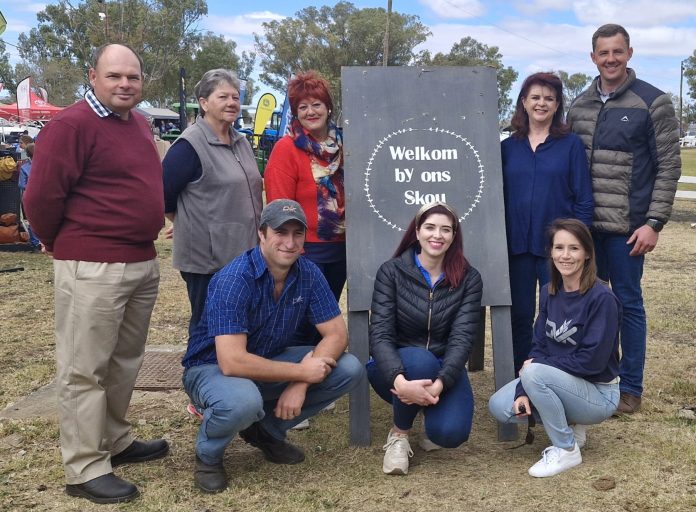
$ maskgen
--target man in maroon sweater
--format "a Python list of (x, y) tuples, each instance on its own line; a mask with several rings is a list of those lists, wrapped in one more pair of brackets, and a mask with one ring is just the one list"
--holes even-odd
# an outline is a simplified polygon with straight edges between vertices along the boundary
[(164, 439), (144, 442), (133, 439), (125, 418), (138, 372), (142, 362), (151, 313), (155, 303), (159, 281), (159, 271), (154, 244), (163, 223), (162, 168), (147, 121), (131, 109), (140, 101), (142, 90), (142, 61), (131, 48), (113, 43), (97, 49), (89, 77), (92, 87), (83, 100), (65, 109), (44, 128), (34, 156), (31, 182), (23, 199), (32, 226), (47, 251), (54, 257), (57, 379), (61, 448), (69, 495), (84, 497), (96, 503), (114, 503), (138, 497), (138, 488), (114, 475), (112, 468), (122, 464), (147, 461), (165, 456), (170, 448)]

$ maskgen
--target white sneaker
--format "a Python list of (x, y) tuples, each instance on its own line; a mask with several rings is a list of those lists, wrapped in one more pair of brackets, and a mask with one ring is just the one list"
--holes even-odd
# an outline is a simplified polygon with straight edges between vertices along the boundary
[(419, 444), (420, 448), (427, 452), (435, 451), (442, 449), (442, 446), (438, 445), (430, 440), (425, 432), (423, 432), (423, 436), (419, 440)]
[(390, 430), (387, 441), (383, 448), (386, 451), (383, 462), (383, 471), (385, 474), (400, 475), (407, 475), (409, 467), (409, 457), (414, 456), (410, 446), (407, 435), (403, 434), (396, 434)]
[(291, 430), (302, 430), (310, 428), (310, 426), (309, 419), (306, 419), (292, 427), (291, 426)]
[(527, 471), (532, 477), (548, 477), (556, 475), (566, 470), (579, 465), (582, 461), (580, 450), (576, 441), (573, 450), (569, 451), (553, 446), (548, 447), (542, 453), (542, 458)]
[(579, 424), (571, 425), (572, 431), (573, 429), (575, 440), (579, 448), (583, 448), (586, 444), (587, 438), (587, 425)]
[(332, 402), (323, 409), (323, 411), (331, 411), (335, 409), (336, 407), (336, 402)]

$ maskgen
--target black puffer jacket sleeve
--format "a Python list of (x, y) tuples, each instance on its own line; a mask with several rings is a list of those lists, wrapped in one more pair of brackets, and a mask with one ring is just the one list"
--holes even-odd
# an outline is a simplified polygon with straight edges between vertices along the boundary
[(441, 282), (434, 288), (431, 298), (431, 290), (415, 265), (412, 252), (408, 251), (401, 256), (385, 262), (380, 268), (376, 276), (372, 301), (369, 335), (371, 353), (384, 379), (392, 385), (395, 378), (405, 371), (397, 349), (404, 347), (420, 347), (428, 350), (444, 361), (439, 376), (446, 390), (456, 382), (465, 366), (475, 338), (479, 320), (482, 289), (481, 275), (473, 267), (469, 268), (463, 282), (454, 290)]
[(480, 318), (480, 310), (482, 294), (482, 280), (478, 271), (474, 268), (470, 268), (462, 285), (464, 289), (459, 307), (451, 327), (443, 360), (442, 368), (438, 376), (442, 380), (445, 390), (453, 386), (459, 378), (468, 358), (475, 340)]
[(395, 379), (398, 375), (405, 372), (399, 355), (396, 334), (396, 304), (397, 282), (395, 260), (390, 260), (381, 265), (376, 276), (372, 300), (369, 333), (370, 351), (378, 366), (379, 370), (392, 387)]

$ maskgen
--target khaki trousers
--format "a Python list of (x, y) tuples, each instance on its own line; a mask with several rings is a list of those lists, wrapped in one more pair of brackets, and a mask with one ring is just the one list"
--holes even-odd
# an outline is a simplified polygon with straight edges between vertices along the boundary
[(130, 424), (125, 418), (138, 372), (142, 363), (151, 314), (156, 300), (159, 281), (159, 263), (154, 259), (149, 261), (133, 263), (106, 263), (65, 260), (54, 260), (55, 286), (55, 312), (57, 375), (56, 381), (60, 427), (60, 442), (67, 484), (79, 484), (111, 472), (110, 456), (120, 453), (131, 444)]

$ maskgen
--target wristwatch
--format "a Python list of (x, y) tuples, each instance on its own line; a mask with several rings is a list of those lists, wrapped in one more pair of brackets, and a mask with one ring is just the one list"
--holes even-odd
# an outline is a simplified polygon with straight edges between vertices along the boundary
[(664, 227), (664, 223), (658, 220), (653, 218), (648, 218), (645, 224), (653, 229), (654, 231), (659, 233), (663, 228)]

